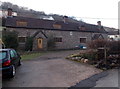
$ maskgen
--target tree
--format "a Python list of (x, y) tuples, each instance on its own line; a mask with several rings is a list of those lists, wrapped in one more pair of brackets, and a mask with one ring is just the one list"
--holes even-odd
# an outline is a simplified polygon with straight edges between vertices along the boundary
[(13, 48), (13, 49), (17, 50), (18, 46), (18, 33), (15, 31), (3, 31), (2, 39), (4, 43), (6, 48)]

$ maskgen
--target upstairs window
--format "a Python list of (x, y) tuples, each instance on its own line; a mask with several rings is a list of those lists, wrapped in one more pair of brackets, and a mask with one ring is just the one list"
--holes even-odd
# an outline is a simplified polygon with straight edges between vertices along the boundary
[(80, 43), (86, 43), (86, 38), (80, 38)]
[(54, 40), (56, 42), (62, 42), (62, 37), (55, 37)]
[(25, 21), (18, 21), (17, 20), (16, 25), (22, 27), (26, 27), (27, 26), (27, 22)]
[(83, 25), (82, 25), (78, 28), (81, 30), (86, 30), (86, 27)]
[(61, 25), (57, 24), (53, 24), (54, 29), (61, 29)]

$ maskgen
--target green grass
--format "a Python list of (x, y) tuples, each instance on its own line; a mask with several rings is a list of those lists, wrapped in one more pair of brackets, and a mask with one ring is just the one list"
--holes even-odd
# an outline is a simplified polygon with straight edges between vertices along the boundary
[(21, 60), (29, 60), (34, 59), (42, 55), (44, 53), (28, 53), (30, 54), (25, 54), (21, 55)]

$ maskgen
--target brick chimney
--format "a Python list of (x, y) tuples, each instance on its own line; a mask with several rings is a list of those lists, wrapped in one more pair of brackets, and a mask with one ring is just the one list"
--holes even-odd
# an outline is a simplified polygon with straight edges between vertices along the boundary
[(98, 28), (99, 29), (101, 29), (102, 28), (101, 21), (99, 21), (97, 22)]
[(10, 8), (8, 8), (8, 15), (7, 13), (8, 17), (12, 17), (12, 9)]
[(97, 22), (98, 26), (101, 26), (101, 21), (99, 21)]
[(63, 18), (63, 22), (66, 23), (68, 22), (68, 16), (64, 16)]

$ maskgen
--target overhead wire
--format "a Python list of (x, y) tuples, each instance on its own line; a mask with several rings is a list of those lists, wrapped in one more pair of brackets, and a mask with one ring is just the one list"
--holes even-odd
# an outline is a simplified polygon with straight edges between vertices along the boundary
[(120, 18), (99, 18), (87, 17), (75, 17), (73, 18), (80, 19), (96, 19), (109, 20), (120, 20)]

